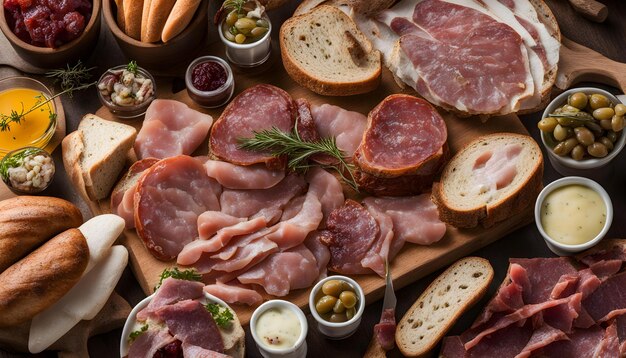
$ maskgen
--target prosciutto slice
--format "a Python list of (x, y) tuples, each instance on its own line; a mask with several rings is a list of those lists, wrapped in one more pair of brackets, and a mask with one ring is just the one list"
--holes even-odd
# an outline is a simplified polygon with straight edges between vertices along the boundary
[(201, 214), (198, 218), (198, 230), (200, 238), (205, 240), (215, 235), (218, 231), (227, 227), (235, 225), (244, 221), (247, 219), (232, 216), (218, 211), (208, 211)]
[(208, 176), (213, 178), (226, 188), (233, 189), (267, 189), (273, 187), (285, 177), (285, 170), (272, 170), (268, 169), (263, 165), (241, 166), (221, 161), (209, 160), (204, 164), (207, 171)]
[(595, 321), (606, 321), (618, 315), (626, 313), (626, 271), (609, 278), (604, 282), (590, 295), (583, 302), (583, 306)]
[(150, 302), (145, 308), (138, 312), (136, 317), (139, 322), (143, 322), (149, 318), (154, 318), (154, 312), (155, 312), (162, 307), (173, 304), (180, 301), (187, 300), (193, 300), (202, 297), (203, 284), (200, 282), (175, 279), (170, 277), (164, 280)]
[(251, 151), (240, 148), (239, 138), (251, 138), (254, 132), (270, 129), (274, 127), (282, 131), (290, 133), (294, 128), (297, 111), (297, 106), (288, 93), (277, 87), (266, 84), (259, 84), (245, 90), (232, 100), (212, 127), (209, 144), (210, 153), (219, 159), (239, 165), (250, 165), (262, 163), (271, 169), (284, 169), (286, 159), (274, 157), (269, 151), (263, 152)]
[(239, 285), (225, 284), (217, 281), (215, 284), (211, 284), (204, 287), (204, 291), (221, 299), (230, 304), (236, 303), (239, 304), (245, 304), (251, 306), (261, 303), (263, 299), (259, 293), (251, 289), (238, 286)]
[(122, 217), (125, 221), (125, 225), (126, 229), (131, 229), (135, 227), (134, 218), (134, 196), (137, 183), (143, 172), (159, 161), (157, 158), (147, 158), (134, 162), (125, 175), (116, 185), (112, 191), (111, 196), (111, 207), (112, 213)]
[(175, 342), (176, 338), (169, 334), (167, 330), (157, 329), (149, 327), (147, 331), (138, 336), (133, 342), (128, 351), (128, 358), (153, 358), (157, 351), (171, 343)]
[(362, 139), (367, 123), (367, 117), (360, 113), (346, 110), (340, 107), (328, 104), (317, 105), (312, 106), (310, 111), (319, 137), (324, 138), (334, 137), (338, 147), (345, 155), (348, 158), (352, 157)]
[(182, 102), (174, 100), (156, 99), (148, 107), (142, 127), (137, 135), (134, 147), (139, 159), (151, 157), (162, 159), (183, 154), (190, 155), (199, 147), (206, 137), (213, 122), (212, 117), (192, 109)]
[(202, 348), (202, 347), (191, 345), (192, 344), (182, 343), (183, 357), (206, 358), (227, 358), (231, 356)]
[(552, 327), (546, 324), (544, 324), (534, 331), (529, 341), (520, 353), (515, 356), (515, 358), (527, 358), (531, 356), (534, 352), (539, 350), (547, 346), (556, 341), (564, 340), (568, 339), (567, 335), (562, 331)]
[(160, 260), (170, 260), (175, 258), (184, 246), (198, 237), (197, 219), (199, 215), (208, 210), (220, 210), (218, 199), (222, 189), (218, 182), (208, 177), (201, 162), (191, 157), (182, 155), (161, 160), (146, 171), (138, 183), (134, 199), (135, 225), (139, 236), (152, 254)]

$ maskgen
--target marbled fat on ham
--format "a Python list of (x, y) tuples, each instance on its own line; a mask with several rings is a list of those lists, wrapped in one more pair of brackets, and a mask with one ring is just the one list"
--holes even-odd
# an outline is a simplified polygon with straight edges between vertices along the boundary
[(231, 189), (267, 189), (272, 187), (281, 181), (285, 176), (285, 170), (270, 170), (265, 165), (259, 164), (248, 166), (241, 166), (221, 161), (209, 160), (204, 164), (207, 171), (208, 176), (213, 178), (226, 188)]
[(149, 251), (157, 258), (161, 260), (175, 259), (184, 246), (198, 237), (197, 219), (199, 215), (206, 211), (220, 209), (218, 198), (222, 190), (221, 186), (214, 180), (208, 177), (201, 162), (188, 156), (184, 155), (161, 160), (146, 171), (138, 182), (134, 200), (135, 225), (139, 236), (144, 242)]
[(210, 136), (209, 149), (212, 155), (222, 160), (240, 165), (250, 165), (262, 163), (271, 169), (284, 169), (285, 163), (284, 158), (277, 158), (268, 151), (264, 152), (251, 151), (240, 148), (239, 138), (251, 138), (254, 132), (276, 128), (284, 132), (290, 133), (294, 128), (297, 111), (296, 104), (287, 92), (277, 87), (266, 84), (259, 84), (245, 90), (232, 100), (212, 127)]
[(174, 100), (156, 99), (148, 107), (142, 127), (137, 135), (134, 147), (139, 159), (151, 157), (161, 159), (183, 154), (190, 155), (199, 147), (206, 137), (213, 122), (212, 117), (192, 109), (182, 102)]

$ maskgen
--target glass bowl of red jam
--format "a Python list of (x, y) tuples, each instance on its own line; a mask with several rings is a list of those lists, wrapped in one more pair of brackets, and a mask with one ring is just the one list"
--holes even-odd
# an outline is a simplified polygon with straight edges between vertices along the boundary
[(232, 71), (228, 63), (219, 57), (211, 56), (204, 56), (196, 59), (187, 68), (185, 79), (187, 90), (189, 97), (201, 106), (207, 108), (214, 108), (222, 106), (228, 102), (232, 96), (234, 91), (234, 79)]

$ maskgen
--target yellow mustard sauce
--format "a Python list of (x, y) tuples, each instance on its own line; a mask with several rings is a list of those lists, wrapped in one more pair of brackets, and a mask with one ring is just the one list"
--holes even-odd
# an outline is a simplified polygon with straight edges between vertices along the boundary
[(285, 349), (294, 347), (296, 342), (301, 334), (301, 327), (299, 319), (293, 311), (287, 308), (275, 307), (267, 310), (260, 315), (255, 328), (257, 336), (261, 338), (263, 344), (267, 347), (277, 349)]
[[(54, 112), (52, 104), (48, 103), (24, 116), (21, 123), (10, 123), (10, 130), (0, 131), (0, 151), (5, 153), (9, 151), (31, 145), (45, 134), (50, 124), (50, 111)], [(12, 109), (21, 114), (22, 108), (24, 113), (28, 111), (36, 105), (38, 100), (37, 96), (44, 96), (41, 92), (36, 90), (24, 88), (15, 88), (0, 92), (0, 113), (4, 115), (10, 116)], [(0, 153), (0, 158), (4, 155)]]
[(574, 245), (586, 243), (596, 237), (605, 225), (607, 209), (601, 196), (597, 192), (590, 188), (582, 185), (575, 184), (565, 186), (557, 189), (546, 196), (541, 208), (541, 223), (545, 232), (553, 239), (558, 242), (568, 245)]

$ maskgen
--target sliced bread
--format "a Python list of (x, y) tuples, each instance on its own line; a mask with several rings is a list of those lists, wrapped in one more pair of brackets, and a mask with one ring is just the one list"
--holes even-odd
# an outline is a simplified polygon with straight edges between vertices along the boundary
[(343, 96), (365, 93), (374, 89), (380, 84), (381, 70), (381, 64), (380, 53), (372, 48), (372, 44), (358, 28), (350, 17), (337, 8), (332, 6), (322, 5), (315, 8), (309, 12), (299, 16), (292, 17), (283, 24), (280, 31), (280, 44), (283, 63), (289, 75), (298, 83), (316, 93), (324, 95)]
[(398, 325), (395, 337), (396, 343), (403, 355), (411, 357), (419, 357), (427, 355), (443, 337), (461, 315), (481, 298), (486, 292), (494, 276), (493, 268), (487, 260), (477, 257), (467, 257), (456, 262), (435, 279), (420, 296), (403, 317)]
[(338, 7), (345, 6), (351, 8), (358, 13), (371, 16), (390, 7), (396, 0), (304, 0), (297, 8), (294, 13), (294, 15), (301, 15), (322, 4), (335, 6)]
[(432, 199), (438, 208), (440, 220), (459, 228), (472, 228), (481, 224), (485, 227), (490, 227), (499, 222), (530, 209), (542, 188), (543, 168), (543, 157), (540, 148), (530, 136), (511, 133), (497, 133), (479, 137), (458, 151), (445, 167), (439, 182), (433, 184)]
[(103, 199), (109, 196), (110, 192), (125, 164), (128, 151), (132, 148), (137, 132), (132, 126), (105, 120), (89, 113), (82, 120), (77, 130), (66, 137), (63, 141), (62, 145), (64, 166), (74, 185), (89, 199), (95, 201)]

